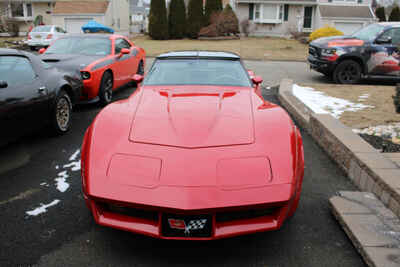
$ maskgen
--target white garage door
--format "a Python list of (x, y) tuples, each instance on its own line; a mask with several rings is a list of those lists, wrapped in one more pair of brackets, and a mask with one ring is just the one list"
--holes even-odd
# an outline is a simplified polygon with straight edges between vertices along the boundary
[(346, 35), (350, 35), (359, 29), (363, 27), (363, 23), (359, 23), (343, 22), (335, 22), (335, 28), (343, 32), (345, 36)]
[(94, 18), (65, 18), (65, 27), (67, 32), (70, 33), (82, 33), (82, 31), (81, 27), (87, 23), (89, 21), (93, 19)]

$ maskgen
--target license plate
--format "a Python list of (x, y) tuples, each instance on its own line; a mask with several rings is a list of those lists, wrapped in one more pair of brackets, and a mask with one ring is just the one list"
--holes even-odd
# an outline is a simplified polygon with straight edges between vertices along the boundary
[(40, 39), (43, 37), (40, 35), (36, 35), (35, 38)]

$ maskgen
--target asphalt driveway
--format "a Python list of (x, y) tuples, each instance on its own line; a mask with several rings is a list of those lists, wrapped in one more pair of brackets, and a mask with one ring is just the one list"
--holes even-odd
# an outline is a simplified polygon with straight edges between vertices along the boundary
[[(316, 144), (306, 132), (302, 132), (305, 149), (305, 158), (306, 166), (302, 197), (296, 215), (291, 219), (278, 231), (264, 233), (210, 242), (183, 242), (158, 240), (95, 225), (82, 199), (79, 168), (79, 150), (84, 132), (100, 109), (97, 105), (80, 106), (73, 115), (73, 129), (65, 136), (53, 138), (42, 132), (0, 149), (0, 212), (2, 221), (0, 225), (0, 266), (24, 266), (37, 264), (39, 266), (231, 266), (347, 266), (356, 267), (365, 265), (355, 249), (331, 214), (327, 200), (339, 190), (355, 190), (355, 188), (338, 168)], [(303, 82), (319, 79), (319, 74), (308, 72), (305, 63), (247, 62), (247, 66), (263, 77), (267, 85), (276, 85), (282, 77), (288, 77)], [(57, 189), (55, 179), (62, 178), (69, 186), (64, 193)], [(262, 92), (269, 101), (277, 102), (274, 88)], [(125, 88), (116, 95), (118, 99), (127, 98), (135, 88)], [(25, 212), (34, 210), (40, 206), (48, 211), (37, 216), (30, 216)]]

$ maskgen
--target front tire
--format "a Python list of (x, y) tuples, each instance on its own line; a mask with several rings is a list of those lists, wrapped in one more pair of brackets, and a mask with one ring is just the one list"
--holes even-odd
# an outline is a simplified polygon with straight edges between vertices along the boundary
[(52, 112), (52, 129), (54, 134), (57, 135), (61, 135), (66, 133), (70, 129), (71, 123), (72, 107), (72, 103), (70, 98), (67, 93), (63, 90), (60, 90), (60, 91), (57, 97), (56, 97)]
[(333, 75), (334, 81), (339, 84), (355, 84), (359, 82), (361, 80), (361, 76), (362, 72), (361, 67), (359, 63), (353, 60), (344, 60), (336, 67), (334, 72)]
[(101, 81), (99, 92), (100, 103), (102, 106), (106, 106), (107, 105), (112, 101), (112, 97), (113, 91), (112, 92), (113, 86), (113, 78), (112, 74), (108, 71), (106, 71), (103, 75)]

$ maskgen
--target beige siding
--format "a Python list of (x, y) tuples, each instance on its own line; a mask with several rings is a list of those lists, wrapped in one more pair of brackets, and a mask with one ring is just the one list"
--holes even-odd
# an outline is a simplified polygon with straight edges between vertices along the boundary
[[(297, 31), (298, 27), (299, 27), (298, 23), (300, 22), (300, 30), (302, 30), (303, 17), (303, 13), (304, 5), (290, 5), (289, 10), (288, 21), (282, 21), (282, 23), (274, 24), (257, 23), (251, 22), (250, 31), (250, 35), (257, 36), (290, 36), (290, 31)], [(248, 4), (237, 4), (237, 15), (240, 22), (244, 20), (249, 18), (249, 9)], [(315, 24), (315, 11), (316, 7), (314, 7), (313, 24), (313, 28)]]
[(115, 31), (117, 33), (125, 34), (129, 34), (129, 28), (130, 24), (129, 17), (129, 11), (130, 9), (129, 4), (129, 0), (112, 0), (109, 5), (106, 15), (107, 26), (108, 26), (112, 27)]

